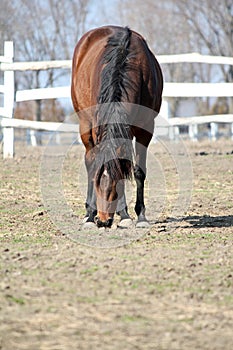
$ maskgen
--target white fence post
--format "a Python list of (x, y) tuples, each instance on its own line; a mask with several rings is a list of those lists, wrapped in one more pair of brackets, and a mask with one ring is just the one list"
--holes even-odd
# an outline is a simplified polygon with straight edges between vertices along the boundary
[[(4, 74), (4, 108), (6, 115), (9, 119), (13, 117), (14, 100), (14, 72), (12, 71), (5, 71)], [(14, 128), (8, 127), (4, 127), (3, 130), (3, 158), (13, 158), (14, 154)], [(8, 41), (4, 43), (4, 56), (10, 61), (8, 62), (13, 62), (13, 57), (14, 53), (13, 42), (9, 41)]]
[(216, 141), (217, 137), (218, 129), (218, 124), (213, 122), (211, 122), (210, 125), (210, 137), (212, 141)]
[(31, 144), (33, 147), (37, 146), (37, 142), (35, 130), (32, 130), (31, 128), (30, 133), (30, 138)]
[(197, 141), (198, 139), (198, 125), (196, 124), (192, 124), (190, 125), (189, 126), (189, 137), (190, 137), (192, 141)]

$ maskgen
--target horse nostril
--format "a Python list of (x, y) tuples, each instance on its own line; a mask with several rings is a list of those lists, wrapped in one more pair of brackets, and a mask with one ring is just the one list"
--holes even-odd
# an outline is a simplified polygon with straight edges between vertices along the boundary
[(112, 226), (113, 220), (114, 219), (110, 218), (106, 221), (106, 227), (110, 228)]
[(103, 227), (105, 226), (103, 222), (102, 222), (98, 216), (95, 216), (94, 221), (98, 228)]

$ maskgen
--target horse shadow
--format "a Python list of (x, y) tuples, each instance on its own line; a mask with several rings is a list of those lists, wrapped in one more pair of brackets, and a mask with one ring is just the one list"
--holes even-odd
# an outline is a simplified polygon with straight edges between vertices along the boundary
[(203, 215), (205, 216), (197, 216), (187, 217), (186, 219), (194, 228), (217, 227), (232, 227), (233, 225), (233, 217), (232, 215), (222, 216), (209, 216)]
[[(183, 228), (187, 227), (188, 228), (192, 227), (195, 228), (203, 228), (214, 227), (218, 228), (229, 227), (233, 227), (233, 215), (220, 216), (200, 215), (202, 216), (196, 215), (192, 215), (194, 216), (188, 216), (180, 218), (169, 218), (168, 222), (180, 223)], [(187, 226), (183, 226), (184, 222), (187, 222), (188, 224)]]

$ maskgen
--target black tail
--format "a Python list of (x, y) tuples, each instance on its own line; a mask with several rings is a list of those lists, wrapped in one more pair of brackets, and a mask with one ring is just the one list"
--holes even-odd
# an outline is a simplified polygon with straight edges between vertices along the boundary
[[(97, 134), (98, 143), (103, 150), (99, 152), (100, 159), (96, 160), (102, 165), (107, 166), (110, 174), (115, 179), (126, 178), (130, 178), (132, 174), (132, 156), (133, 152), (131, 138), (131, 130), (128, 124), (128, 115), (123, 105), (122, 100), (127, 101), (127, 89), (131, 84), (127, 74), (127, 58), (129, 54), (129, 50), (131, 34), (131, 30), (127, 27), (118, 30), (116, 34), (109, 38), (105, 48), (105, 52), (103, 58), (103, 63), (104, 67), (101, 74), (101, 82), (100, 91), (98, 99), (97, 122), (98, 123)], [(100, 177), (103, 168), (98, 171)]]

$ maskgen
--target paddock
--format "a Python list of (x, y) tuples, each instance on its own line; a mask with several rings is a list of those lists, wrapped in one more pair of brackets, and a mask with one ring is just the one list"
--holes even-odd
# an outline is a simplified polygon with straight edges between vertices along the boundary
[[(165, 188), (157, 187), (148, 192), (148, 211), (151, 227), (129, 243), (115, 247), (119, 239), (116, 231), (108, 232), (112, 247), (95, 247), (102, 233), (93, 233), (95, 240), (80, 243), (80, 235), (75, 239), (57, 227), (43, 203), (39, 181), (41, 162), (45, 148), (16, 144), (16, 154), (13, 160), (1, 160), (1, 222), (0, 341), (3, 350), (40, 348), (45, 349), (116, 349), (120, 348), (129, 349), (208, 349), (232, 348), (233, 311), (232, 307), (233, 283), (232, 275), (233, 255), (232, 229), (233, 225), (232, 202), (233, 147), (231, 140), (221, 140), (213, 142), (206, 140), (196, 143), (185, 141), (184, 146), (188, 152), (193, 169), (192, 194), (182, 217), (172, 217), (172, 206), (177, 196), (178, 182), (174, 173), (175, 163), (161, 141), (149, 147), (149, 157), (157, 161), (157, 169), (163, 169)], [(62, 175), (65, 199), (76, 218), (81, 221), (84, 211), (83, 179), (77, 174), (83, 154), (83, 146), (73, 144), (64, 161)], [(167, 195), (160, 201), (163, 191)], [(185, 157), (184, 151), (179, 157)], [(148, 172), (153, 171), (149, 165)], [(132, 213), (132, 202), (129, 207)]]
[[(232, 230), (233, 224), (232, 203), (233, 147), (231, 136), (232, 115), (221, 117), (229, 120), (229, 134), (212, 140), (207, 137), (199, 138), (197, 143), (173, 131), (171, 135), (162, 133), (172, 127), (163, 117), (160, 132), (149, 147), (148, 176), (146, 187), (146, 203), (150, 227), (145, 230), (134, 230), (114, 229), (83, 232), (80, 228), (85, 210), (84, 206), (86, 181), (84, 175), (83, 146), (77, 142), (78, 129), (73, 136), (73, 126), (65, 123), (60, 125), (44, 124), (43, 129), (53, 133), (51, 141), (55, 140), (54, 127), (61, 130), (61, 138), (66, 138), (66, 142), (54, 146), (52, 141), (49, 148), (45, 143), (39, 147), (28, 145), (24, 137), (19, 137), (14, 144), (14, 157), (0, 157), (1, 208), (0, 231), (0, 346), (1, 350), (58, 349), (75, 349), (86, 350), (99, 348), (105, 350), (125, 349), (162, 350), (200, 350), (231, 350), (233, 346), (232, 334), (233, 322), (233, 241)], [(9, 129), (16, 128), (15, 136), (27, 129), (37, 130), (43, 127), (35, 122), (19, 121), (6, 116), (1, 119), (2, 127)], [(134, 182), (128, 184), (127, 196), (130, 214), (134, 216)], [(211, 116), (209, 122), (218, 123), (220, 116)], [(186, 122), (196, 125), (197, 121), (185, 118)], [(177, 126), (185, 122), (176, 120)]]

